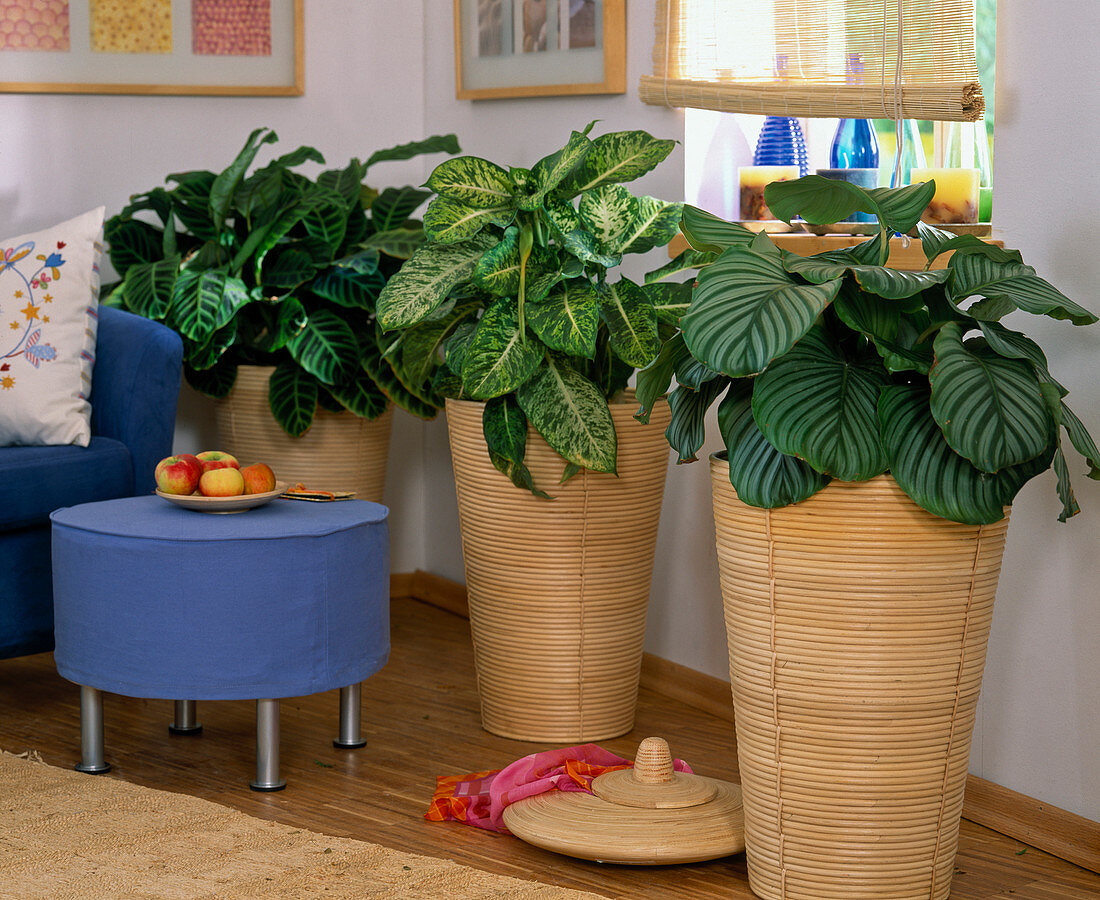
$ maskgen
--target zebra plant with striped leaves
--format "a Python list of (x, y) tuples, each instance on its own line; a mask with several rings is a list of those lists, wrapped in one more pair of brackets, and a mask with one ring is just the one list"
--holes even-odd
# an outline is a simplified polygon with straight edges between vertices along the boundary
[[(1087, 462), (1089, 478), (1100, 479), (1100, 453), (1085, 427), (1065, 403), (1066, 390), (1051, 374), (1038, 344), (1001, 320), (1016, 310), (1086, 325), (1098, 320), (1025, 265), (1019, 252), (939, 230), (918, 220), (936, 190), (934, 181), (897, 189), (865, 189), (815, 175), (768, 186), (765, 201), (780, 219), (822, 224), (842, 221), (858, 210), (878, 216), (878, 234), (855, 246), (804, 258), (780, 249), (767, 237), (688, 206), (681, 226), (692, 248), (677, 262), (701, 267), (681, 328), (637, 381), (642, 417), (675, 376), (679, 384), (670, 397), (673, 419), (667, 435), (681, 462), (691, 461), (704, 442), (704, 412), (718, 400), (718, 422), (729, 456), (731, 481), (742, 501), (760, 507), (779, 507), (807, 499), (832, 479), (861, 482), (888, 471), (911, 499), (937, 516), (969, 524), (996, 522), (1026, 481), (1053, 466), (1062, 503), (1061, 522), (1078, 511), (1063, 450), (1063, 433)], [(887, 267), (890, 237), (916, 228), (928, 263), (922, 272), (900, 271)], [(954, 250), (944, 269), (931, 270), (934, 259)]]
[(590, 140), (591, 126), (573, 133), (564, 147), (527, 168), (507, 168), (471, 155), (447, 160), (434, 169), (426, 186), (436, 193), (423, 217), (427, 240), (383, 289), (377, 306), (380, 325), (394, 335), (385, 355), (416, 375), (432, 374), (436, 390), (447, 397), (485, 401), (484, 432), (493, 464), (517, 485), (542, 496), (523, 461), (528, 421), (567, 462), (566, 478), (583, 468), (601, 472), (616, 472), (617, 438), (607, 401), (623, 391), (635, 370), (650, 363), (661, 346), (662, 328), (672, 331), (686, 300), (663, 282), (643, 286), (614, 273), (625, 255), (664, 246), (677, 232), (683, 204), (634, 195), (622, 185), (652, 171), (675, 146), (641, 131), (608, 133)]
[(408, 186), (376, 190), (363, 182), (368, 169), (376, 163), (460, 149), (454, 136), (435, 137), (375, 152), (366, 161), (352, 160), (345, 168), (322, 171), (314, 180), (294, 170), (305, 163), (325, 163), (317, 149), (303, 146), (249, 173), (260, 148), (277, 140), (272, 130), (256, 129), (232, 163), (223, 172), (193, 171), (167, 176), (172, 188), (157, 188), (136, 197), (104, 226), (112, 263), (122, 280), (103, 289), (105, 301), (167, 324), (184, 338), (185, 377), (200, 392), (215, 398), (228, 395), (240, 364), (275, 366), (268, 391), (272, 414), (286, 432), (297, 437), (309, 428), (318, 406), (371, 419), (384, 412), (389, 401), (425, 419), (434, 416), (441, 402), (428, 385), (382, 357), (374, 305), (382, 288), (423, 239), (423, 227), (413, 216), (430, 196), (428, 191)]

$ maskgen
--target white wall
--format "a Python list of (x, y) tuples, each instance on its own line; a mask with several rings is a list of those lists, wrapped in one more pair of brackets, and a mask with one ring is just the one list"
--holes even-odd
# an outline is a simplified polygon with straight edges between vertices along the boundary
[[(11, 235), (36, 229), (102, 203), (115, 213), (130, 193), (151, 188), (172, 170), (225, 166), (254, 126), (272, 125), (284, 150), (310, 142), (335, 166), (379, 148), (434, 133), (457, 132), (466, 152), (521, 166), (564, 144), (570, 130), (600, 118), (599, 131), (642, 127), (658, 137), (683, 139), (682, 114), (640, 105), (634, 87), (650, 61), (654, 0), (628, 3), (628, 93), (620, 96), (472, 102), (454, 100), (452, 2), (393, 3), (382, 0), (326, 0), (307, 9), (306, 94), (300, 98), (167, 98), (0, 95), (0, 203)], [(971, 765), (976, 774), (1100, 821), (1100, 602), (1100, 486), (1079, 476), (1075, 483), (1084, 513), (1067, 525), (1059, 525), (1050, 475), (1029, 483), (1015, 506)], [(997, 221), (1010, 224), (1002, 236), (1044, 275), (1085, 306), (1100, 311), (1100, 275), (1091, 220), (1100, 195), (1095, 157), (1100, 136), (1089, 40), (1098, 32), (1100, 4), (1061, 0), (1000, 0), (996, 173)], [(705, 463), (669, 470), (647, 637), (647, 650), (716, 676), (726, 677), (727, 667)], [(422, 424), (403, 415), (397, 417), (386, 499), (392, 510), (394, 571), (423, 568), (461, 580), (462, 564), (444, 421)], [(1070, 402), (1100, 436), (1099, 329), (1075, 329), (1063, 323), (1027, 322), (1025, 327), (1047, 347), (1053, 372), (1071, 387)], [(200, 398), (184, 395), (176, 444), (190, 450), (214, 440), (208, 408)], [(680, 149), (635, 187), (670, 200), (683, 196), (683, 154)], [(416, 162), (376, 170), (388, 184), (420, 180), (427, 166)]]

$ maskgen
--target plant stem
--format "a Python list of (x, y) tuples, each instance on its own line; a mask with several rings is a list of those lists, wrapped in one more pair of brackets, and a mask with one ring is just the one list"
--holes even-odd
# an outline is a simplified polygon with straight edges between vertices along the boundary
[(518, 316), (521, 341), (525, 342), (526, 338), (524, 305), (525, 301), (526, 266), (532, 251), (534, 239), (534, 235), (530, 224), (525, 224), (520, 234), (519, 245), (521, 261), (520, 270), (520, 278), (518, 296)]

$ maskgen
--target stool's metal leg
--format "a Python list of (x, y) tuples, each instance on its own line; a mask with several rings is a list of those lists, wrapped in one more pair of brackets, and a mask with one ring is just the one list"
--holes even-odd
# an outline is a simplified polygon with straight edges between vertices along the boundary
[(250, 787), (257, 791), (277, 791), (286, 787), (286, 781), (279, 778), (279, 699), (258, 699), (256, 710), (257, 736), (256, 745), (256, 779), (250, 782)]
[(332, 742), (335, 747), (345, 749), (355, 749), (365, 747), (367, 742), (361, 735), (360, 729), (361, 723), (361, 688), (360, 683), (340, 688), (340, 706), (339, 737)]
[(104, 729), (102, 695), (99, 690), (88, 686), (80, 685), (81, 733), (81, 762), (74, 766), (77, 771), (92, 774), (101, 774), (110, 770), (111, 766), (104, 761)]
[(197, 721), (196, 700), (174, 700), (174, 720), (169, 726), (170, 733), (177, 735), (197, 735), (202, 733), (202, 724)]

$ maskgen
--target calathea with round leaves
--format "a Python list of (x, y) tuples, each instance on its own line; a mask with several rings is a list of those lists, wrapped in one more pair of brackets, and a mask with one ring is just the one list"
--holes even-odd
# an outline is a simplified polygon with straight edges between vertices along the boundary
[[(1100, 454), (1084, 426), (1065, 403), (1066, 391), (1049, 372), (1046, 357), (1035, 342), (1000, 321), (1015, 309), (1085, 325), (1098, 320), (1024, 265), (1020, 254), (967, 236), (956, 236), (918, 221), (934, 192), (934, 181), (897, 189), (865, 189), (815, 176), (768, 186), (765, 200), (778, 217), (823, 224), (841, 221), (857, 210), (877, 215), (880, 228), (870, 241), (804, 258), (780, 249), (768, 238), (688, 206), (681, 227), (704, 264), (678, 332), (637, 380), (642, 416), (675, 375), (680, 384), (670, 397), (673, 419), (667, 436), (683, 462), (692, 460), (703, 443), (703, 414), (719, 397), (718, 420), (729, 457), (731, 481), (743, 502), (764, 508), (800, 502), (832, 480), (862, 481), (888, 471), (916, 504), (941, 517), (971, 524), (997, 521), (1025, 481), (1053, 466), (1063, 507), (1061, 521), (1077, 512), (1062, 442), (1063, 432), (1089, 465), (1088, 477), (1100, 479)], [(920, 272), (888, 268), (889, 238), (917, 227), (928, 265)], [(954, 251), (945, 268), (931, 270), (932, 263), (946, 251)]]
[(425, 383), (382, 358), (373, 304), (385, 283), (423, 240), (423, 226), (412, 217), (431, 193), (409, 186), (377, 190), (363, 183), (369, 167), (381, 161), (406, 160), (425, 153), (460, 151), (455, 136), (435, 137), (375, 152), (364, 163), (353, 159), (346, 168), (323, 171), (313, 180), (293, 170), (305, 163), (325, 163), (317, 149), (303, 146), (249, 173), (260, 148), (277, 140), (272, 130), (256, 129), (232, 163), (223, 172), (193, 171), (167, 176), (173, 188), (157, 188), (132, 198), (128, 206), (105, 223), (111, 260), (122, 281), (105, 289), (106, 301), (167, 324), (184, 337), (186, 379), (200, 392), (216, 398), (228, 394), (240, 364), (275, 365), (269, 388), (270, 411), (286, 432), (297, 437), (309, 428), (318, 405), (333, 411), (347, 410), (368, 420), (383, 413), (388, 400), (421, 417), (433, 417), (440, 401)]
[(610, 133), (589, 139), (590, 127), (572, 134), (564, 147), (527, 168), (507, 168), (471, 155), (445, 161), (433, 171), (426, 186), (437, 193), (423, 216), (427, 240), (382, 291), (377, 308), (381, 326), (395, 335), (386, 355), (408, 371), (434, 374), (435, 389), (447, 396), (485, 401), (484, 432), (492, 460), (517, 485), (541, 495), (523, 461), (528, 421), (567, 462), (565, 478), (585, 467), (602, 473), (616, 471), (617, 438), (607, 401), (623, 390), (634, 371), (652, 361), (660, 346), (659, 323), (676, 321), (664, 308), (665, 294), (621, 277), (611, 282), (608, 277), (627, 253), (641, 253), (666, 244), (677, 231), (683, 205), (632, 194), (622, 185), (649, 172), (666, 157), (675, 144), (640, 131)]

